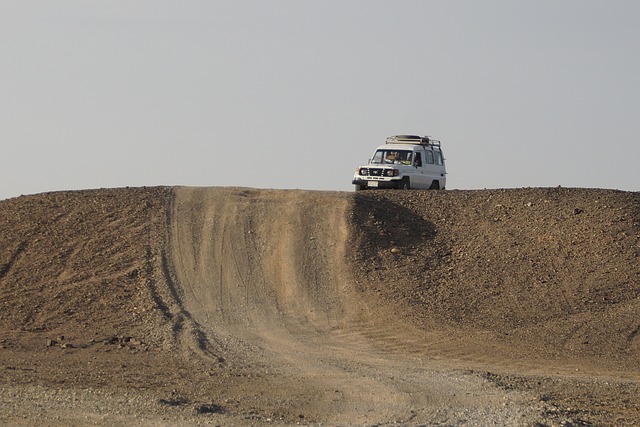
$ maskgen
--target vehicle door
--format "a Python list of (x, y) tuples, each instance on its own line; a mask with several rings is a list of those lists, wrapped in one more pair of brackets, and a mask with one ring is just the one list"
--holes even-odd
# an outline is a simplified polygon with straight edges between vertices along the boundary
[(428, 188), (430, 181), (427, 185), (427, 180), (425, 164), (425, 150), (417, 150), (414, 152), (413, 169), (410, 178), (411, 186), (412, 188), (421, 189)]
[(424, 173), (426, 188), (430, 188), (433, 181), (440, 179), (440, 167), (436, 163), (436, 152), (428, 148), (425, 152), (425, 169)]
[(445, 187), (446, 177), (445, 167), (444, 163), (444, 159), (441, 150), (434, 150), (433, 152), (434, 158), (435, 170), (435, 174), (434, 181), (436, 178), (439, 182), (439, 188), (441, 189)]

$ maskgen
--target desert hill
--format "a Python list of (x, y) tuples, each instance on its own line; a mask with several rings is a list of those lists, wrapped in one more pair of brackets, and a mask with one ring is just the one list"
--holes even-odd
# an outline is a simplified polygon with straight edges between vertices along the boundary
[(553, 188), (462, 191), (368, 191), (352, 193), (226, 188), (156, 187), (48, 193), (0, 201), (0, 421), (13, 424), (135, 424), (312, 425), (489, 425), (632, 425), (640, 423), (640, 194), (610, 190)]

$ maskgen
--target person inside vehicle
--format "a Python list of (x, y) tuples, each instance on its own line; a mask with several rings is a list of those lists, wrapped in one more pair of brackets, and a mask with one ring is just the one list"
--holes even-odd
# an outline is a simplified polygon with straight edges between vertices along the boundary
[(386, 152), (384, 161), (386, 162), (384, 163), (394, 163), (397, 159), (397, 152)]
[(399, 154), (399, 160), (401, 164), (406, 165), (411, 165), (411, 159), (412, 153), (409, 151), (401, 151)]

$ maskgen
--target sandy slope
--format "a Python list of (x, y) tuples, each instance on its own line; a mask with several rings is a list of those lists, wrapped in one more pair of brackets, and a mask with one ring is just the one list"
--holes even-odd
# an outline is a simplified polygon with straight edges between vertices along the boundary
[(203, 423), (230, 425), (265, 424), (381, 425), (399, 423), (411, 425), (631, 425), (640, 422), (639, 381), (640, 195), (608, 190), (536, 189), (432, 192), (380, 192), (350, 193), (182, 187), (55, 193), (0, 201), (0, 369), (0, 420), (12, 423), (96, 424), (107, 425), (122, 423), (184, 425)]
[(176, 275), (186, 309), (205, 332), (206, 337), (232, 359), (258, 367), (259, 371), (272, 372), (285, 377), (287, 394), (294, 397), (308, 418), (330, 424), (375, 424), (397, 422), (487, 422), (492, 419), (501, 424), (517, 424), (533, 411), (531, 398), (500, 390), (476, 377), (439, 370), (437, 365), (424, 364), (417, 356), (410, 357), (374, 344), (390, 334), (397, 341), (412, 341), (417, 331), (397, 320), (393, 312), (356, 292), (352, 274), (345, 264), (349, 241), (347, 214), (350, 199), (345, 195), (288, 191), (178, 189), (172, 224), (171, 244)]

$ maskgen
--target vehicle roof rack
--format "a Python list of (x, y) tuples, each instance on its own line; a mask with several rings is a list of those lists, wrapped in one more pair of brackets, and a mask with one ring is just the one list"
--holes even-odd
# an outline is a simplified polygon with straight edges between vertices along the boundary
[(438, 140), (432, 139), (428, 136), (408, 135), (394, 135), (396, 136), (391, 136), (386, 139), (386, 144), (417, 144), (421, 145), (430, 146), (441, 147), (441, 142)]

